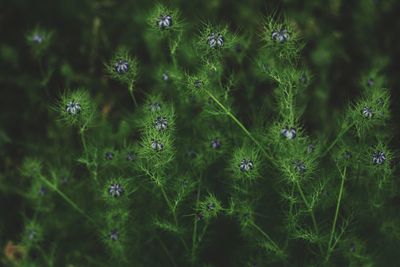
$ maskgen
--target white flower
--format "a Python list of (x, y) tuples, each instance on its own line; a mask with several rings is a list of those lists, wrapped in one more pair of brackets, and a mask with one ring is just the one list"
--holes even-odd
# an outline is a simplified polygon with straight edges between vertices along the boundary
[(223, 46), (224, 44), (224, 39), (222, 35), (221, 34), (211, 33), (212, 34), (208, 37), (208, 41), (210, 48), (218, 48)]
[(162, 15), (158, 21), (158, 23), (157, 23), (160, 29), (163, 29), (168, 28), (172, 26), (172, 17), (168, 15)]
[(70, 101), (66, 106), (66, 111), (68, 114), (75, 115), (79, 113), (80, 113), (81, 109), (81, 107), (79, 103), (72, 101)]

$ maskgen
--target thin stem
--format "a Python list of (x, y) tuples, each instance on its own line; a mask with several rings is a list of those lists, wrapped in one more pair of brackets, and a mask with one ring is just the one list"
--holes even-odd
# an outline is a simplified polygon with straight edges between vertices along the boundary
[[(297, 180), (296, 184), (299, 192), (303, 200), (306, 205), (312, 219), (314, 229), (317, 235), (319, 235), (318, 225), (317, 224), (313, 210), (307, 200), (301, 187), (299, 182)], [(322, 254), (322, 248), (320, 243), (318, 243), (318, 246)]]
[(87, 146), (85, 137), (84, 133), (85, 135), (85, 131), (86, 129), (84, 125), (81, 129), (80, 127), (79, 135), (80, 134), (82, 144), (85, 158), (86, 158), (87, 154)]
[(57, 188), (57, 186), (52, 183), (45, 178), (44, 176), (40, 175), (39, 174), (39, 178), (49, 187), (54, 191), (58, 193), (61, 197), (63, 199), (74, 209), (79, 213), (85, 217), (89, 221), (95, 225), (97, 225), (95, 221), (89, 216), (74, 202), (61, 191)]
[(135, 106), (136, 109), (138, 106), (136, 99), (133, 92), (133, 82), (131, 82), (128, 89), (129, 92)]
[(271, 156), (268, 153), (262, 146), (258, 140), (254, 138), (254, 137), (240, 121), (223, 105), (211, 92), (206, 89), (204, 89), (209, 96), (226, 114), (228, 116), (242, 129), (245, 133), (259, 148), (271, 161), (273, 160)]
[(328, 261), (333, 248), (331, 246), (333, 240), (336, 227), (337, 220), (339, 212), (340, 205), (343, 193), (345, 179), (346, 175), (347, 168), (345, 165), (343, 172), (339, 173), (341, 174), (341, 183), (338, 198), (335, 213), (333, 221), (332, 226), (330, 237), (327, 250), (326, 261)]
[(346, 133), (354, 126), (355, 122), (352, 123), (344, 129), (342, 128), (338, 135), (328, 148), (321, 154), (321, 157), (327, 156), (326, 155), (336, 144), (342, 137), (345, 133)]
[(161, 245), (161, 246), (167, 255), (169, 259), (173, 265), (173, 266), (177, 267), (177, 265), (173, 257), (169, 251), (167, 247), (161, 239), (162, 238), (158, 238)]
[(279, 247), (266, 232), (263, 231), (256, 223), (252, 222), (251, 225), (265, 237), (275, 248), (277, 252), (278, 251), (281, 252), (282, 251)]
[[(194, 263), (195, 259), (195, 251), (197, 247), (196, 242), (197, 236), (197, 232), (198, 220), (196, 216), (194, 216), (194, 224), (192, 238), (192, 242), (191, 259), (192, 263)], [(201, 181), (201, 179), (198, 184), (196, 200), (196, 206), (198, 206), (199, 201), (200, 197)]]
[[(292, 216), (293, 207), (294, 205), (294, 201), (290, 201), (289, 212), (289, 216)], [(294, 195), (295, 186), (296, 185), (292, 184), (291, 193), (291, 194), (292, 199)], [(289, 236), (287, 236), (287, 238), (285, 242), (285, 248), (289, 247), (288, 246), (289, 240)]]

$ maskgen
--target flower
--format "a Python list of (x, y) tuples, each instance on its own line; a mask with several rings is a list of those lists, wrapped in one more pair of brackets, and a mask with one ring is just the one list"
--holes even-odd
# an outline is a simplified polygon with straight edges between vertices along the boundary
[(157, 23), (160, 29), (162, 30), (168, 28), (170, 28), (172, 25), (172, 17), (169, 15), (161, 15)]
[(281, 132), (282, 136), (283, 136), (290, 140), (295, 138), (297, 134), (296, 129), (294, 128), (285, 128), (281, 130)]
[(307, 170), (305, 165), (304, 162), (303, 162), (299, 160), (298, 160), (294, 162), (294, 168), (297, 172), (301, 174), (305, 173), (306, 169)]
[(153, 140), (151, 144), (151, 148), (156, 151), (159, 151), (163, 150), (164, 146), (161, 142), (157, 140)]
[(162, 117), (158, 116), (160, 117), (157, 117), (154, 124), (156, 129), (159, 131), (166, 130), (168, 127), (168, 123), (166, 118)]
[(158, 102), (154, 102), (155, 103), (151, 103), (149, 106), (149, 108), (151, 112), (155, 112), (161, 110), (161, 106)]
[(163, 73), (162, 75), (162, 79), (165, 81), (168, 81), (169, 79), (169, 77), (167, 73)]
[(223, 46), (224, 44), (224, 39), (222, 35), (221, 34), (211, 33), (212, 34), (208, 37), (208, 41), (210, 48), (219, 48)]
[(126, 159), (129, 161), (133, 161), (135, 159), (135, 155), (133, 151), (132, 153), (131, 151), (127, 153), (127, 155)]
[(41, 44), (43, 42), (44, 38), (43, 36), (37, 33), (35, 33), (32, 37), (32, 41), (38, 44)]
[(362, 114), (364, 117), (369, 119), (372, 118), (373, 114), (372, 109), (369, 107), (364, 107), (362, 111)]
[(252, 161), (247, 159), (243, 159), (240, 163), (239, 167), (242, 172), (247, 172), (253, 169), (254, 166)]
[(118, 241), (119, 239), (119, 231), (117, 229), (113, 229), (112, 231), (111, 229), (109, 236), (112, 241)]
[(114, 153), (110, 152), (106, 152), (105, 155), (105, 159), (108, 160), (112, 160), (114, 156)]
[(221, 146), (221, 141), (218, 139), (213, 139), (211, 142), (211, 147), (214, 149), (219, 149)]
[(127, 72), (129, 68), (129, 64), (128, 61), (124, 60), (118, 60), (114, 65), (115, 70), (118, 74), (122, 74)]
[(277, 31), (273, 31), (271, 37), (273, 41), (280, 43), (284, 43), (288, 40), (290, 36), (287, 30), (283, 29)]
[(203, 82), (201, 80), (197, 79), (194, 81), (194, 86), (197, 88), (201, 88), (203, 86)]
[(381, 165), (385, 162), (386, 158), (386, 156), (384, 152), (380, 151), (377, 151), (372, 154), (372, 163), (377, 165)]
[(66, 111), (68, 114), (75, 115), (79, 113), (80, 113), (81, 109), (81, 105), (79, 103), (72, 101), (71, 101), (67, 103), (66, 107)]
[(116, 183), (112, 184), (111, 184), (108, 191), (111, 196), (114, 197), (120, 197), (124, 192), (124, 191), (121, 185)]

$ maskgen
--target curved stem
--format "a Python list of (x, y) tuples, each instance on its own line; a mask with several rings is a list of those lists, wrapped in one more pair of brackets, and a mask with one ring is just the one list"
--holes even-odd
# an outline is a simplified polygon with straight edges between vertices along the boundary
[(86, 218), (92, 223), (95, 225), (97, 225), (95, 221), (88, 215), (74, 202), (67, 196), (61, 191), (57, 188), (57, 186), (52, 183), (45, 178), (44, 176), (40, 175), (39, 174), (39, 178), (50, 188), (54, 191), (58, 193), (61, 197), (66, 202), (75, 210)]
[(128, 89), (129, 92), (132, 100), (135, 106), (136, 109), (138, 106), (136, 99), (133, 92), (133, 82), (131, 82)]

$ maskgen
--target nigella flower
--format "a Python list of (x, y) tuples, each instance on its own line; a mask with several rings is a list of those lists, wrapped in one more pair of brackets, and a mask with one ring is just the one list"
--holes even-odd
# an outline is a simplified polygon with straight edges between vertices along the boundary
[(109, 194), (113, 197), (120, 197), (124, 192), (124, 190), (120, 184), (115, 183), (109, 186), (109, 191), (108, 189)]
[(201, 212), (197, 212), (195, 216), (196, 217), (196, 221), (197, 219), (198, 221), (203, 219), (204, 218), (204, 214)]
[(44, 38), (44, 37), (37, 33), (35, 33), (32, 37), (32, 41), (38, 44), (41, 44), (43, 42)]
[(128, 152), (127, 155), (126, 159), (129, 161), (133, 161), (135, 158), (135, 154), (132, 152)]
[(203, 82), (201, 80), (197, 79), (194, 81), (194, 86), (197, 88), (201, 88), (203, 84)]
[(42, 185), (39, 189), (39, 194), (40, 196), (44, 196), (47, 192), (46, 188), (43, 186)]
[(346, 151), (344, 152), (344, 156), (347, 160), (348, 159), (352, 158), (352, 153), (348, 151)]
[(277, 31), (273, 31), (271, 36), (273, 41), (280, 43), (285, 43), (290, 37), (289, 32), (287, 30), (283, 29)]
[(30, 240), (34, 240), (36, 238), (37, 234), (38, 233), (34, 230), (29, 230), (28, 233), (28, 239)]
[(207, 210), (209, 211), (213, 211), (215, 208), (215, 204), (213, 203), (208, 203), (207, 206)]
[(297, 132), (295, 128), (285, 128), (281, 130), (281, 134), (284, 138), (285, 137), (290, 140), (295, 138), (297, 134)]
[(149, 108), (151, 112), (155, 112), (161, 110), (161, 106), (158, 102), (154, 102), (155, 103), (151, 103), (149, 106)]
[(386, 156), (384, 152), (380, 151), (377, 151), (372, 154), (372, 163), (377, 165), (381, 165), (385, 162), (386, 158)]
[(164, 146), (161, 142), (157, 140), (153, 140), (151, 144), (151, 148), (155, 151), (159, 151), (163, 150)]
[(374, 85), (374, 80), (371, 78), (367, 80), (367, 84), (370, 88), (371, 87)]
[(208, 41), (210, 48), (219, 48), (223, 46), (224, 44), (224, 39), (222, 35), (218, 33), (210, 33), (212, 34), (208, 37)]
[(307, 75), (303, 73), (300, 77), (300, 81), (302, 84), (306, 84), (308, 80)]
[(169, 77), (167, 73), (163, 73), (162, 75), (162, 79), (165, 81), (168, 81), (169, 79)]
[(214, 149), (219, 149), (221, 146), (221, 141), (218, 139), (213, 139), (211, 142), (211, 147)]
[(80, 113), (81, 109), (81, 105), (79, 103), (72, 101), (71, 101), (67, 103), (66, 107), (66, 111), (68, 114), (75, 115), (79, 113)]
[(112, 160), (114, 156), (114, 153), (110, 152), (106, 152), (105, 155), (105, 159), (108, 160)]
[(159, 131), (166, 130), (168, 127), (168, 123), (166, 118), (162, 117), (157, 117), (154, 124), (156, 129)]
[(240, 163), (239, 167), (242, 172), (247, 172), (253, 169), (254, 166), (252, 161), (247, 159), (243, 159)]
[(315, 150), (315, 146), (313, 144), (309, 144), (307, 147), (307, 153), (310, 154)]
[(306, 167), (304, 163), (305, 162), (303, 162), (299, 160), (298, 160), (294, 162), (294, 168), (298, 173), (302, 174), (306, 171)]
[(119, 239), (119, 231), (117, 229), (113, 229), (112, 231), (111, 229), (109, 236), (112, 241), (118, 241)]
[(160, 17), (157, 23), (157, 24), (161, 30), (168, 28), (172, 26), (172, 17), (169, 15), (164, 15), (160, 16)]
[(122, 74), (127, 72), (129, 68), (129, 64), (128, 61), (124, 60), (118, 60), (114, 65), (115, 70), (118, 74)]
[(369, 119), (372, 118), (373, 114), (373, 112), (371, 108), (369, 107), (364, 107), (362, 111), (362, 114), (364, 117)]

